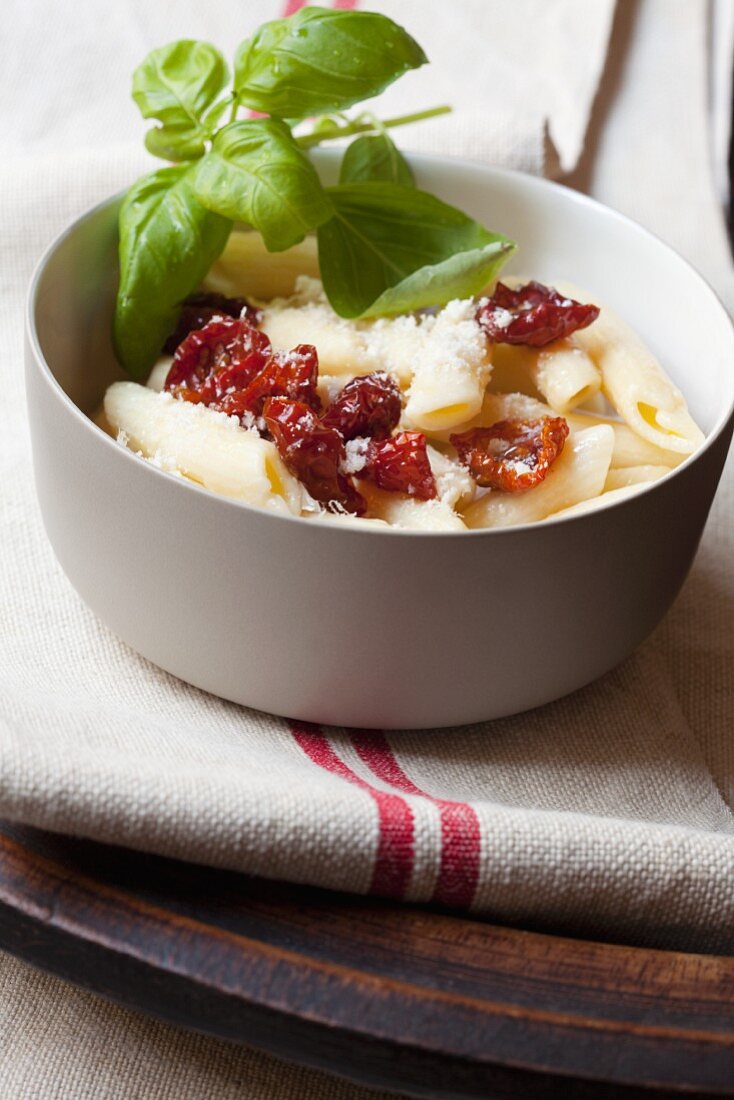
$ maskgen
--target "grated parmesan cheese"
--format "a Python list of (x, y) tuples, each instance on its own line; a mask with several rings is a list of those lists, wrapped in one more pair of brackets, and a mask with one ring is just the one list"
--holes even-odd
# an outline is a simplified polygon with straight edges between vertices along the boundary
[(476, 306), (474, 299), (454, 300), (439, 310), (368, 321), (348, 320), (338, 316), (327, 301), (320, 281), (306, 276), (297, 278), (294, 294), (289, 298), (277, 298), (264, 306), (262, 326), (276, 348), (290, 348), (299, 343), (311, 343), (317, 348), (321, 376), (343, 380), (359, 375), (383, 371), (395, 376), (405, 389), (418, 371), (429, 373), (439, 371), (445, 384), (458, 383), (468, 370), (481, 377), (484, 386), (488, 380), (490, 365), (489, 344), (475, 318)]
[(341, 472), (347, 476), (357, 474), (363, 469), (366, 464), (370, 442), (369, 438), (358, 437), (354, 439), (347, 441), (345, 445), (346, 458), (341, 465)]

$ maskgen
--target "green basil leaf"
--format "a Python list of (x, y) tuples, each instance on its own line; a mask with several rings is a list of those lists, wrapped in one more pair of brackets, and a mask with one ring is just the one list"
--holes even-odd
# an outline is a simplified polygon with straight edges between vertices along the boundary
[(388, 316), (434, 305), (443, 305), (454, 299), (471, 297), (483, 290), (496, 276), (514, 250), (514, 245), (503, 238), (474, 249), (459, 252), (438, 263), (426, 265), (382, 293), (362, 315), (366, 317)]
[(427, 59), (420, 47), (403, 28), (382, 14), (307, 6), (289, 18), (271, 21), (262, 25), (250, 39), (241, 44), (235, 56), (235, 89), (241, 103), (256, 110), (294, 120), (345, 109), (353, 104), (376, 95), (405, 72), (425, 64)]
[(197, 199), (192, 186), (193, 167), (188, 164), (159, 170), (141, 179), (130, 188), (123, 202), (119, 217), (120, 241), (120, 280), (113, 326), (113, 337), (116, 354), (123, 367), (135, 378), (143, 378), (155, 361), (166, 338), (174, 328), (180, 302), (198, 286), (211, 265), (223, 250), (231, 229), (231, 221), (205, 209)]
[(133, 74), (132, 95), (144, 118), (155, 118), (163, 125), (148, 132), (145, 140), (146, 148), (153, 154), (170, 160), (181, 161), (195, 158), (204, 152), (206, 142), (211, 135), (211, 121), (205, 118), (207, 110), (212, 107), (225, 88), (229, 78), (228, 68), (220, 52), (209, 43), (192, 40), (181, 40), (152, 51)]
[(343, 317), (386, 315), (445, 303), (451, 299), (475, 295), (493, 278), (514, 249), (513, 243), (500, 234), (492, 233), (459, 210), (422, 191), (386, 182), (344, 184), (327, 189), (337, 214), (318, 229), (319, 259), (325, 291), (335, 311)]
[(380, 180), (394, 183), (409, 187), (414, 186), (413, 174), (407, 162), (387, 133), (360, 136), (349, 145), (342, 159), (340, 171), (340, 184), (374, 180)]
[(268, 251), (279, 251), (289, 248), (333, 214), (331, 203), (310, 160), (296, 144), (288, 127), (276, 118), (235, 121), (217, 133), (210, 151), (199, 163), (195, 185), (198, 197), (207, 208), (231, 219), (247, 222), (261, 233)]

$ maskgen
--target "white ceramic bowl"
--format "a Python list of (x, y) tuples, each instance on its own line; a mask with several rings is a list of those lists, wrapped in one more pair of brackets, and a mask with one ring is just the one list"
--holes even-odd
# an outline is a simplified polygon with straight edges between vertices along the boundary
[[(235, 702), (298, 719), (360, 727), (407, 728), (457, 725), (514, 713), (552, 700), (590, 682), (629, 654), (663, 617), (689, 570), (712, 501), (731, 436), (734, 417), (734, 337), (729, 317), (702, 278), (671, 249), (636, 224), (579, 194), (542, 180), (452, 159), (414, 157), (418, 183), (518, 241), (515, 268), (547, 282), (568, 278), (619, 311), (646, 339), (682, 390), (708, 438), (703, 448), (662, 481), (620, 504), (579, 517), (516, 528), (448, 534), (341, 528), (273, 515), (220, 497), (163, 472), (117, 445), (88, 419), (118, 371), (108, 336), (116, 277), (116, 198), (84, 215), (53, 243), (40, 263), (30, 288), (27, 342), (27, 389), (38, 495), (49, 539), (72, 585), (106, 624), (139, 653), (188, 682)], [(335, 158), (323, 153), (317, 160), (325, 179), (334, 178)]]

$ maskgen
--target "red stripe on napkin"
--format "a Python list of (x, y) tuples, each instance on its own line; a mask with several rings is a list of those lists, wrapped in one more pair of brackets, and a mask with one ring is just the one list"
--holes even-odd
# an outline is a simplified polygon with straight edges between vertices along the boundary
[(320, 767), (367, 792), (373, 799), (377, 807), (379, 830), (377, 852), (370, 889), (370, 893), (397, 899), (403, 898), (411, 878), (414, 854), (414, 821), (412, 808), (403, 798), (377, 789), (359, 776), (341, 760), (319, 727), (311, 724), (290, 722), (290, 729), (296, 741), (309, 758)]
[(408, 777), (399, 764), (383, 731), (364, 730), (351, 735), (354, 747), (362, 760), (379, 779), (408, 794), (417, 795), (429, 800), (439, 808), (442, 843), (439, 872), (432, 900), (447, 905), (467, 908), (472, 903), (478, 882), (480, 853), (480, 827), (476, 812), (470, 804), (438, 798), (421, 789)]

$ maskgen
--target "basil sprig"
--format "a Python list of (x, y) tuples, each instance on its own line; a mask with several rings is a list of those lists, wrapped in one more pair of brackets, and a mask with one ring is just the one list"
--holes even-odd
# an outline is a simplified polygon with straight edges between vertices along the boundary
[[(437, 305), (478, 292), (496, 274), (514, 245), (453, 207), (416, 188), (411, 169), (387, 133), (387, 129), (448, 111), (441, 107), (382, 121), (367, 113), (347, 119), (341, 111), (378, 93), (406, 72), (427, 62), (422, 50), (402, 27), (380, 14), (308, 6), (291, 17), (266, 23), (236, 50), (232, 88), (227, 64), (217, 48), (207, 43), (184, 39), (152, 51), (133, 74), (133, 96), (144, 118), (158, 121), (144, 138), (148, 151), (176, 165), (156, 171), (133, 184), (120, 209), (120, 282), (113, 328), (114, 345), (120, 362), (134, 378), (146, 375), (175, 323), (180, 301), (195, 290), (224, 248), (234, 221), (247, 223), (261, 234), (268, 251), (285, 250), (316, 231), (324, 288), (335, 311), (343, 317), (372, 317)], [(344, 154), (338, 187), (323, 187), (306, 150), (324, 141), (357, 135)], [(237, 118), (240, 108), (247, 108), (269, 117)], [(294, 133), (294, 125), (311, 117), (307, 133)]]

